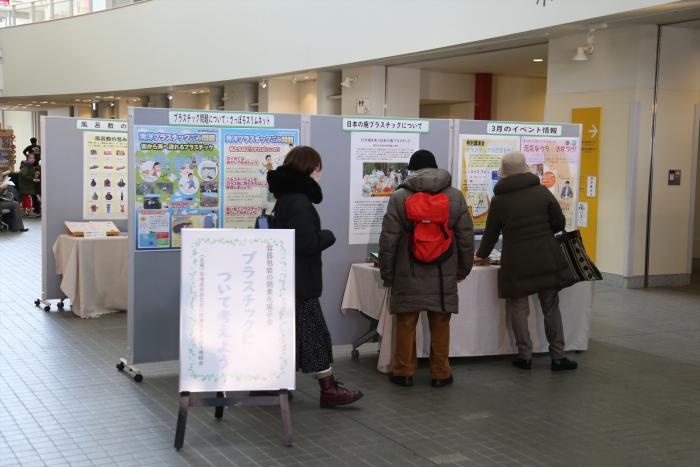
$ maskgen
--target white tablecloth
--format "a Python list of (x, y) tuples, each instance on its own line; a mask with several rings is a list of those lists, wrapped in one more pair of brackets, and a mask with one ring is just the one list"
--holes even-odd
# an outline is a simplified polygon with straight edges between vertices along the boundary
[[(516, 346), (505, 311), (505, 302), (497, 297), (497, 276), (498, 266), (474, 267), (466, 280), (459, 284), (459, 313), (452, 316), (451, 324), (450, 357), (499, 355), (516, 353)], [(378, 269), (369, 264), (353, 264), (350, 271), (341, 308), (343, 314), (350, 310), (356, 310), (379, 322), (377, 329), (381, 339), (378, 371), (390, 372), (394, 327), (394, 317), (388, 312), (389, 292), (382, 285)], [(567, 350), (586, 350), (588, 345), (594, 286), (592, 282), (582, 282), (560, 292), (560, 303)], [(529, 321), (534, 353), (548, 351), (540, 305), (536, 297), (530, 297), (531, 311)], [(429, 328), (426, 314), (422, 312), (416, 338), (419, 357), (428, 357), (430, 350)]]
[(57, 274), (62, 275), (61, 290), (71, 301), (72, 311), (81, 318), (94, 317), (109, 313), (126, 310), (128, 299), (128, 239), (126, 235), (102, 238), (88, 238), (60, 235), (53, 246)]

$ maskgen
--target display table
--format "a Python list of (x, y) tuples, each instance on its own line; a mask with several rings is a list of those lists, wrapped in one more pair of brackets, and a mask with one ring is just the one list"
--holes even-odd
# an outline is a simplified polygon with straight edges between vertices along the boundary
[(61, 290), (71, 301), (73, 312), (82, 318), (95, 317), (109, 313), (126, 310), (128, 299), (128, 237), (125, 235), (101, 238), (73, 237), (65, 234), (59, 236), (53, 246), (56, 266), (56, 274), (62, 275)]
[[(497, 297), (497, 277), (498, 267), (494, 266), (474, 267), (468, 278), (459, 284), (459, 313), (453, 316), (451, 322), (450, 357), (499, 355), (516, 353), (516, 346), (505, 310), (505, 301)], [(381, 338), (379, 358), (377, 369), (381, 372), (390, 372), (395, 318), (389, 312), (390, 293), (382, 284), (379, 269), (369, 264), (353, 264), (350, 271), (341, 308), (343, 314), (354, 309), (378, 321), (377, 331)], [(594, 286), (593, 282), (582, 282), (560, 292), (560, 304), (567, 350), (586, 350), (588, 345)], [(548, 352), (548, 346), (544, 331), (543, 317), (537, 297), (530, 297), (531, 312), (529, 318), (529, 325), (534, 352)], [(421, 319), (417, 329), (416, 346), (419, 357), (428, 357), (430, 353), (429, 327), (426, 313), (421, 313)]]

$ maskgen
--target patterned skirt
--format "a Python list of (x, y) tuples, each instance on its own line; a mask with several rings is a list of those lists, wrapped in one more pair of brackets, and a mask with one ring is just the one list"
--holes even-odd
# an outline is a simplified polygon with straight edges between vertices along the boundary
[(296, 302), (296, 367), (304, 373), (315, 373), (328, 369), (333, 362), (331, 338), (324, 318), (319, 300), (315, 298)]

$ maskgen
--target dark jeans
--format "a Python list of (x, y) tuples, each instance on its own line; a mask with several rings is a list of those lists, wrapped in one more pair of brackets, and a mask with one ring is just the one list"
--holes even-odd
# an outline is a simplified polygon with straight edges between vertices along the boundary
[(0, 200), (0, 211), (7, 209), (11, 212), (2, 215), (3, 218), (7, 223), (11, 231), (12, 230), (19, 230), (24, 228), (23, 222), (20, 213), (21, 209), (19, 204), (15, 201), (8, 201)]

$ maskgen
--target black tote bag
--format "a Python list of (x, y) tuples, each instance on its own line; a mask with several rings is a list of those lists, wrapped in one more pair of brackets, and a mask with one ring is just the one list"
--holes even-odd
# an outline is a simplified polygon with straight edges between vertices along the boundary
[(585, 250), (580, 232), (576, 230), (571, 232), (563, 231), (557, 238), (567, 262), (570, 270), (576, 282), (589, 281), (597, 281), (603, 279), (601, 273), (589, 257)]

